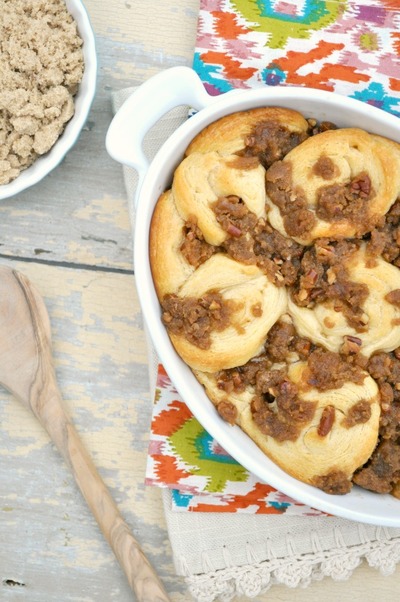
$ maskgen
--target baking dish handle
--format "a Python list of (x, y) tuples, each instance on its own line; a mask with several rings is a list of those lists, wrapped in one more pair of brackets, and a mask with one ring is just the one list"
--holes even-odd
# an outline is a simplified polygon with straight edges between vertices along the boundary
[(165, 114), (170, 110), (178, 106), (187, 105), (197, 110), (204, 108), (212, 103), (216, 98), (207, 93), (199, 77), (191, 68), (183, 66), (177, 66), (165, 70), (152, 77), (134, 91), (117, 112), (110, 125), (106, 137), (106, 148), (111, 157), (122, 164), (132, 167), (139, 173), (139, 182), (146, 173), (149, 163), (143, 151), (142, 145), (145, 135), (154, 124)]

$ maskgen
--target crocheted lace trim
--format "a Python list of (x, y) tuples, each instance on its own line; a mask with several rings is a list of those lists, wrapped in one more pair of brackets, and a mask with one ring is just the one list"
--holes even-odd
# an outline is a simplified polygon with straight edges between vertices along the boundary
[(260, 563), (229, 567), (225, 569), (198, 575), (187, 576), (185, 579), (191, 594), (197, 602), (228, 602), (239, 596), (245, 596), (253, 598), (266, 592), (272, 585), (281, 584), (291, 588), (309, 586), (312, 581), (318, 581), (327, 576), (339, 581), (347, 580), (361, 563), (365, 559), (369, 566), (378, 569), (384, 575), (391, 575), (400, 561), (400, 537), (387, 541), (374, 541), (351, 547), (340, 547), (326, 551), (298, 556), (292, 556), (284, 558), (272, 558)]

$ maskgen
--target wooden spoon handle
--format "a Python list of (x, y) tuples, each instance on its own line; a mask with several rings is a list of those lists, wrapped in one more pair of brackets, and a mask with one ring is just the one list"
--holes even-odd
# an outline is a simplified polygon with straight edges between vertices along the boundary
[(97, 471), (74, 426), (65, 413), (59, 391), (55, 382), (52, 378), (53, 383), (48, 383), (46, 394), (51, 396), (44, 404), (40, 404), (43, 410), (39, 419), (71, 469), (77, 483), (90, 509), (125, 573), (138, 602), (168, 602), (169, 598), (159, 578), (123, 519), (109, 491)]
[(6, 337), (0, 350), (0, 380), (2, 384), (31, 409), (46, 430), (71, 469), (80, 490), (125, 573), (138, 602), (170, 602), (160, 580), (121, 516), (106, 486), (99, 475), (89, 455), (85, 449), (70, 419), (67, 417), (57, 384), (51, 348), (51, 330), (47, 312), (43, 299), (25, 276), (14, 270), (0, 267), (0, 297), (2, 312), (2, 318), (9, 326), (12, 336)]

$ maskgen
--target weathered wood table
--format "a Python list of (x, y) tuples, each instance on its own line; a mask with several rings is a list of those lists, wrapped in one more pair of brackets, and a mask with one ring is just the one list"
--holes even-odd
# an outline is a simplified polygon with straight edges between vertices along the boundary
[[(173, 601), (182, 602), (191, 600), (182, 579), (175, 576), (159, 491), (143, 485), (151, 407), (148, 390), (146, 346), (135, 289), (131, 252), (132, 242), (122, 170), (107, 154), (103, 143), (111, 117), (111, 91), (139, 84), (158, 71), (177, 64), (191, 64), (197, 22), (198, 0), (140, 2), (136, 0), (85, 0), (96, 35), (99, 63), (98, 90), (89, 119), (74, 149), (51, 175), (32, 189), (0, 203), (0, 262), (27, 274), (43, 295), (50, 315), (57, 375), (68, 411), (123, 514), (164, 581)], [(1, 601), (58, 602), (124, 602), (133, 599), (123, 574), (87, 508), (66, 466), (35, 419), (10, 395), (0, 389), (0, 597)], [(341, 583), (327, 579), (303, 591), (276, 587), (259, 600), (307, 601), (398, 599), (400, 592), (400, 572), (385, 578), (374, 570), (362, 565), (348, 582)]]

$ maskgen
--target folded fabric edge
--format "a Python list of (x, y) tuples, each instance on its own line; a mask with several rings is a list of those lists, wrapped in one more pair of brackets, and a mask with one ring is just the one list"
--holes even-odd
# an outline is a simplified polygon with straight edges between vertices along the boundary
[[(261, 515), (230, 515), (191, 513), (178, 514), (171, 510), (171, 493), (163, 489), (162, 497), (170, 540), (174, 543), (173, 558), (177, 573), (195, 584), (202, 584), (201, 576), (206, 574), (219, 582), (235, 579), (242, 575), (253, 575), (253, 567), (268, 587), (273, 583), (284, 583), (290, 587), (300, 585), (313, 573), (331, 577), (339, 579), (348, 578), (364, 557), (370, 566), (380, 569), (383, 574), (392, 574), (400, 560), (400, 529), (378, 527), (334, 517), (313, 517), (268, 517)], [(304, 563), (309, 567), (309, 573), (305, 574)], [(293, 583), (299, 577), (299, 582)]]
[(270, 560), (259, 563), (236, 566), (216, 571), (211, 571), (204, 574), (186, 576), (185, 580), (189, 590), (194, 599), (200, 602), (213, 602), (217, 600), (227, 602), (239, 596), (246, 596), (250, 598), (264, 594), (274, 585), (282, 585), (290, 588), (307, 587), (311, 585), (313, 581), (320, 581), (328, 576), (336, 581), (347, 581), (364, 560), (371, 567), (377, 569), (383, 574), (387, 576), (394, 572), (397, 564), (400, 560), (400, 538), (389, 545), (385, 542), (376, 541), (368, 544), (361, 544), (348, 549), (336, 548), (321, 554), (311, 554)]

